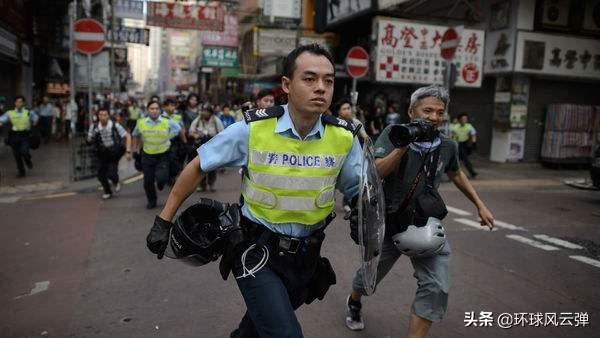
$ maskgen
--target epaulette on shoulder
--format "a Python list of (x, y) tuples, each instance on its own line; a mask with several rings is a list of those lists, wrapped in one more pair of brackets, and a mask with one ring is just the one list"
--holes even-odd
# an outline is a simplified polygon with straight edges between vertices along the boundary
[(323, 114), (321, 119), (323, 124), (329, 124), (344, 128), (351, 132), (354, 136), (356, 135), (362, 126), (360, 125), (356, 125), (350, 121), (343, 119), (327, 114)]
[(248, 123), (265, 119), (274, 118), (278, 118), (284, 114), (284, 108), (281, 106), (274, 106), (269, 108), (263, 109), (259, 109), (249, 110), (243, 113), (244, 120)]

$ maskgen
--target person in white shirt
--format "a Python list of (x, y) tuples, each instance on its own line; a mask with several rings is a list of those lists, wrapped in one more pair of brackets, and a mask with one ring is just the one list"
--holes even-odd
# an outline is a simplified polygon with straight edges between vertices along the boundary
[[(196, 148), (205, 143), (224, 129), (222, 121), (215, 115), (212, 107), (208, 106), (204, 106), (199, 116), (192, 122), (188, 133)], [(217, 176), (217, 171), (211, 171), (207, 173), (207, 177), (201, 182), (200, 187), (201, 191), (205, 191), (207, 183), (211, 192), (215, 192), (216, 190), (214, 186)]]

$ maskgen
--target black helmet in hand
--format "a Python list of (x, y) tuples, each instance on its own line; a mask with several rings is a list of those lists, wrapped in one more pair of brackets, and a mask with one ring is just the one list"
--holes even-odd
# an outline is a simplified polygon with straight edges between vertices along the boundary
[(216, 260), (221, 256), (231, 233), (241, 229), (239, 226), (239, 205), (224, 203), (210, 199), (201, 198), (199, 202), (189, 207), (176, 218), (171, 233), (169, 246), (165, 255), (170, 258), (177, 259), (194, 266), (200, 266)]

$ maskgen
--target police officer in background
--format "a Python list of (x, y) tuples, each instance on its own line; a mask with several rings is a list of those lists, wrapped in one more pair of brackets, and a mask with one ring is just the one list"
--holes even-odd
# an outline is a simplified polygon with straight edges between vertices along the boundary
[(459, 160), (462, 162), (472, 178), (474, 178), (478, 175), (473, 168), (473, 166), (469, 158), (472, 152), (476, 147), (476, 129), (468, 122), (468, 114), (462, 113), (457, 116), (457, 122), (452, 125), (451, 129), (453, 137), (458, 143), (459, 149)]
[(141, 163), (144, 176), (144, 188), (147, 199), (147, 210), (156, 207), (157, 199), (155, 183), (159, 190), (163, 189), (164, 185), (168, 183), (169, 177), (169, 149), (171, 144), (170, 139), (178, 134), (183, 142), (185, 142), (185, 136), (183, 131), (179, 124), (169, 119), (160, 116), (161, 111), (159, 102), (154, 101), (150, 101), (147, 106), (148, 117), (138, 119), (136, 126), (132, 133), (134, 137), (133, 145), (133, 149), (138, 149), (140, 138), (142, 142)]
[[(325, 235), (323, 230), (333, 217), (335, 187), (347, 198), (352, 198), (358, 191), (362, 152), (351, 123), (324, 114), (331, 102), (334, 80), (334, 63), (330, 54), (318, 44), (296, 47), (284, 60), (282, 88), (290, 96), (288, 105), (244, 112), (244, 121), (234, 123), (198, 149), (198, 154), (185, 168), (175, 184), (164, 208), (157, 217), (147, 240), (149, 249), (161, 258), (167, 245), (171, 221), (179, 207), (204, 177), (205, 173), (224, 166), (243, 166), (244, 170), (242, 189), (243, 200), (241, 226), (245, 234), (245, 241), (232, 256), (232, 271), (247, 307), (247, 311), (240, 324), (230, 337), (302, 337), (302, 330), (294, 312), (303, 303), (312, 301), (310, 290), (312, 279), (335, 276), (327, 260), (320, 256), (320, 248)], [(250, 270), (263, 258), (268, 257), (266, 265), (250, 274), (242, 266), (241, 259), (243, 252), (247, 253), (245, 265)], [(333, 283), (328, 278), (327, 287)]]
[[(171, 139), (171, 145), (169, 151), (170, 155), (169, 166), (170, 177), (169, 184), (174, 183), (176, 177), (182, 169), (184, 160), (185, 161), (187, 137), (183, 136), (186, 138), (186, 142), (182, 142), (181, 137), (178, 134)], [(176, 110), (177, 105), (176, 101), (168, 97), (163, 104), (163, 111), (161, 116), (177, 123), (182, 129), (183, 127), (182, 115)]]
[(24, 97), (19, 95), (15, 99), (14, 103), (15, 107), (13, 110), (10, 110), (0, 116), (0, 126), (10, 121), (11, 127), (9, 131), (7, 142), (11, 146), (18, 170), (17, 178), (21, 178), (25, 176), (25, 169), (24, 164), (31, 170), (33, 166), (31, 156), (29, 150), (29, 137), (32, 124), (37, 124), (38, 116), (33, 112), (24, 107), (25, 100)]
[[(411, 243), (403, 242), (403, 237), (397, 242), (395, 235), (427, 227), (431, 224), (430, 217), (438, 217), (438, 222), (445, 216), (430, 216), (434, 211), (434, 206), (440, 206), (447, 213), (441, 197), (433, 199), (439, 185), (442, 174), (446, 174), (465, 196), (477, 207), (482, 226), (493, 227), (494, 218), (459, 167), (457, 145), (453, 140), (436, 135), (432, 139), (403, 143), (391, 136), (395, 125), (390, 125), (384, 129), (375, 144), (375, 164), (380, 176), (385, 179), (384, 184), (386, 207), (386, 233), (377, 272), (377, 284), (383, 279), (401, 255), (401, 251), (410, 255), (411, 249), (410, 244), (418, 243), (440, 243), (431, 249), (430, 255), (410, 256), (415, 271), (414, 276), (417, 280), (417, 288), (411, 311), (407, 337), (413, 338), (426, 336), (432, 323), (441, 321), (447, 308), (449, 281), (450, 248), (442, 226), (442, 231), (426, 233), (416, 230)], [(420, 125), (432, 131), (438, 130), (442, 122), (450, 100), (447, 90), (437, 85), (418, 88), (411, 96), (409, 110), (411, 121), (424, 121)], [(351, 293), (348, 297), (346, 307), (346, 326), (351, 330), (362, 330), (364, 326), (361, 309), (361, 298), (364, 294), (362, 276), (357, 272), (354, 279)]]

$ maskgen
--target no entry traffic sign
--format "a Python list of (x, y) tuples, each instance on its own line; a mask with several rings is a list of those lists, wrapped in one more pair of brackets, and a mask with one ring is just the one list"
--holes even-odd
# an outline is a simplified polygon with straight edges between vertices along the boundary
[(442, 37), (441, 46), (441, 57), (446, 60), (450, 60), (454, 57), (455, 53), (460, 41), (460, 38), (457, 32), (454, 28), (448, 28)]
[(96, 20), (88, 18), (77, 20), (74, 24), (74, 34), (75, 48), (82, 53), (93, 54), (101, 51), (105, 43), (105, 33), (104, 26)]
[(355, 78), (359, 78), (364, 76), (368, 72), (369, 64), (369, 56), (367, 52), (361, 47), (356, 46), (351, 48), (347, 54), (346, 61), (346, 68), (347, 72), (351, 77)]

